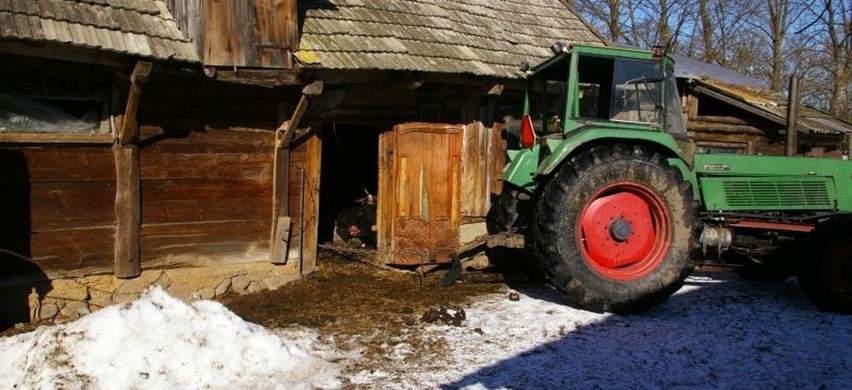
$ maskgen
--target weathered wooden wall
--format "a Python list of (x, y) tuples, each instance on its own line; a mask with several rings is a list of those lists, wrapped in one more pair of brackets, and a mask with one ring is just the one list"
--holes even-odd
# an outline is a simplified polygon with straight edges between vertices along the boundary
[(298, 47), (296, 0), (259, 0), (237, 1), (201, 0), (202, 23), (201, 27), (202, 61), (210, 65), (258, 67), (266, 68), (292, 68), (291, 52)]
[(480, 122), (474, 122), (464, 127), (461, 163), (462, 172), (461, 185), (461, 211), (462, 217), (470, 219), (481, 219), (486, 215), (490, 206), (490, 194), (500, 194), (500, 175), (505, 164), (505, 146), (501, 137), (502, 125), (496, 124), (491, 128), (487, 128)]
[(201, 255), (238, 254), (268, 245), (271, 217), (272, 184), (271, 179), (273, 134), (269, 131), (231, 130), (212, 130), (204, 132), (193, 132), (184, 138), (167, 139), (142, 148), (142, 249), (143, 261), (186, 253)]
[[(690, 135), (698, 146), (738, 149), (744, 154), (783, 155), (785, 147), (777, 135), (778, 131), (777, 125), (761, 122), (747, 116), (742, 117), (728, 116), (693, 116), (688, 118), (687, 127)], [(777, 134), (770, 138), (769, 134)]]
[(0, 207), (3, 211), (3, 233), (0, 239), (0, 247), (32, 258), (44, 268), (65, 270), (96, 268), (113, 262), (114, 205), (115, 177), (112, 154), (109, 145), (71, 147), (54, 145), (34, 146), (35, 145), (0, 145)]
[[(138, 117), (141, 133), (142, 264), (146, 269), (168, 263), (229, 257), (231, 261), (268, 260), (268, 244), (271, 226), (273, 141), (282, 91), (214, 82), (201, 76), (155, 73), (144, 87)], [(0, 210), (4, 223), (0, 247), (33, 258), (43, 270), (80, 273), (111, 273), (113, 265), (115, 225), (115, 163), (108, 139), (104, 144), (27, 144), (6, 142), (0, 146)]]
[(141, 160), (142, 194), (142, 248), (143, 264), (187, 255), (200, 256), (222, 256), (247, 255), (259, 260), (266, 260), (271, 227), (273, 151), (279, 94), (273, 90), (214, 82), (202, 79), (162, 75), (151, 79), (143, 94), (139, 120), (142, 134)]
[[(292, 221), (289, 259), (298, 259), (301, 242), (302, 256), (301, 273), (310, 273), (316, 268), (320, 198), (320, 182), (322, 141), (316, 136), (309, 136), (292, 144), (292, 150), (289, 155), (290, 165), (288, 183), (287, 206)], [(328, 191), (334, 191), (331, 187)]]
[(179, 29), (183, 32), (186, 37), (192, 40), (196, 48), (197, 53), (201, 54), (202, 30), (202, 14), (201, 10), (202, 4), (202, 0), (166, 0), (167, 5), (176, 21)]

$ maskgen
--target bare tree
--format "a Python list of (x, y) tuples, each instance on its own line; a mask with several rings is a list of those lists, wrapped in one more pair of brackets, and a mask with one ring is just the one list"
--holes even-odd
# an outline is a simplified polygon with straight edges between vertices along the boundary
[(572, 5), (591, 23), (600, 29), (605, 29), (610, 40), (614, 42), (622, 42), (624, 38), (621, 19), (622, 15), (622, 7), (621, 0), (607, 0), (603, 1), (587, 0), (573, 0)]
[(852, 5), (844, 1), (822, 0), (825, 7), (823, 20), (826, 28), (827, 36), (826, 48), (831, 60), (831, 66), (830, 70), (833, 74), (833, 85), (830, 106), (831, 113), (836, 116), (849, 115), (850, 101), (848, 94), (849, 86), (852, 81)]
[(698, 12), (701, 26), (701, 34), (704, 52), (702, 58), (706, 62), (711, 63), (717, 61), (716, 55), (713, 23), (708, 3), (709, 0), (699, 0), (699, 8)]

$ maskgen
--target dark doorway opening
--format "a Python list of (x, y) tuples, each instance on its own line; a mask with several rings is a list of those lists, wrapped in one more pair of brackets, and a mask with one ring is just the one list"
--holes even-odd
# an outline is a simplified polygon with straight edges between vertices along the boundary
[(333, 238), (335, 220), (340, 212), (348, 207), (357, 205), (356, 201), (365, 197), (369, 194), (376, 195), (378, 191), (378, 137), (382, 130), (374, 126), (335, 124), (323, 126), (322, 163), (320, 185), (320, 204), (318, 234), (319, 242), (331, 242)]

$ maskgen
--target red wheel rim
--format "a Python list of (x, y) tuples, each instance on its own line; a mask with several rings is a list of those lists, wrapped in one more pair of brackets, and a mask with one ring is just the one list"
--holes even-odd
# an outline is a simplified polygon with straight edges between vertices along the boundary
[(595, 194), (582, 210), (578, 221), (577, 238), (581, 253), (587, 264), (602, 276), (616, 281), (632, 281), (642, 278), (656, 269), (665, 257), (671, 242), (671, 221), (668, 209), (659, 196), (649, 188), (641, 184), (633, 182), (619, 182), (608, 185)]

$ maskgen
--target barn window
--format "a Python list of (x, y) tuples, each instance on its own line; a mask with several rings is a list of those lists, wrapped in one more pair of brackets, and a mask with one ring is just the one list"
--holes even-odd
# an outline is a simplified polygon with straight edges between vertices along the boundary
[(0, 138), (6, 142), (38, 142), (72, 140), (87, 142), (87, 137), (108, 136), (110, 132), (109, 120), (110, 76), (104, 68), (83, 64), (9, 55), (0, 55)]
[(101, 120), (103, 116), (103, 99), (88, 98), (84, 99), (40, 98), (8, 93), (0, 90), (0, 132), (9, 133), (61, 133), (94, 134), (101, 132)]

